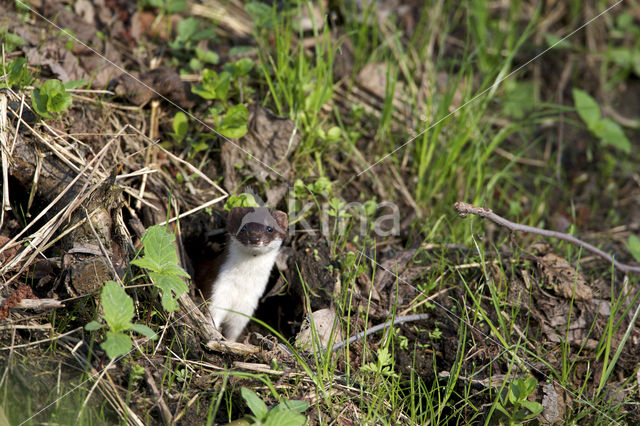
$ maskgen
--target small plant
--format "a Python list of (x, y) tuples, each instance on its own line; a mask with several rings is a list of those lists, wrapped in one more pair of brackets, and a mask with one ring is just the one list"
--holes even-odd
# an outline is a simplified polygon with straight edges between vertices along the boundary
[[(218, 73), (207, 68), (203, 71), (201, 84), (193, 86), (192, 92), (207, 100), (218, 101), (208, 110), (214, 120), (216, 131), (228, 138), (240, 138), (248, 132), (248, 108), (242, 103), (245, 94), (251, 93), (250, 89), (243, 83), (253, 66), (253, 62), (246, 57), (235, 62), (226, 65), (224, 71)], [(229, 105), (229, 99), (236, 94), (240, 94), (240, 104), (234, 105)]]
[(11, 52), (17, 47), (23, 46), (27, 44), (27, 43), (23, 38), (16, 34), (9, 32), (6, 27), (2, 27), (4, 28), (0, 28), (0, 43), (4, 45), (6, 52)]
[[(134, 308), (132, 299), (119, 284), (113, 281), (107, 281), (102, 290), (100, 299), (103, 311), (103, 317), (109, 329), (106, 334), (106, 339), (101, 345), (110, 359), (126, 354), (131, 350), (132, 346), (131, 337), (127, 332), (134, 331), (154, 340), (157, 336), (153, 330), (147, 326), (142, 324), (135, 324), (131, 322), (134, 315)], [(95, 331), (100, 329), (106, 325), (91, 320), (84, 328), (88, 331)]]
[(259, 207), (259, 206), (252, 194), (246, 193), (242, 193), (242, 194), (230, 196), (225, 204), (224, 209), (228, 211), (229, 210), (234, 207)]
[(217, 53), (197, 46), (201, 41), (214, 39), (216, 37), (214, 28), (202, 28), (199, 22), (194, 18), (190, 17), (179, 22), (176, 28), (177, 35), (175, 39), (168, 44), (174, 57), (174, 62), (188, 61), (189, 67), (192, 71), (198, 71), (202, 69), (205, 64), (216, 64), (220, 61)]
[(177, 144), (181, 144), (185, 138), (187, 134), (189, 127), (188, 119), (186, 114), (180, 111), (176, 113), (172, 122), (173, 133), (170, 133), (170, 135)]
[(393, 371), (393, 357), (389, 353), (388, 348), (382, 347), (377, 350), (377, 362), (371, 362), (360, 367), (361, 370), (364, 371), (378, 374), (387, 377), (393, 377), (398, 379), (399, 375)]
[(267, 406), (254, 391), (243, 387), (241, 390), (242, 397), (253, 414), (249, 417), (254, 425), (271, 425), (275, 426), (280, 425), (301, 426), (305, 424), (306, 419), (302, 413), (309, 407), (309, 402), (298, 400), (290, 400), (286, 399), (281, 402), (270, 410)]
[(578, 89), (573, 89), (573, 96), (578, 115), (586, 123), (587, 127), (592, 134), (599, 138), (602, 144), (606, 146), (610, 145), (626, 153), (630, 153), (631, 148), (631, 144), (619, 124), (608, 118), (602, 118), (600, 109), (596, 101), (590, 95), (583, 91)]
[(26, 58), (18, 57), (9, 63), (6, 68), (7, 75), (5, 80), (0, 82), (0, 87), (11, 87), (16, 86), (20, 88), (33, 84), (34, 78), (28, 70)]
[(175, 250), (175, 235), (168, 232), (164, 226), (156, 225), (147, 229), (142, 239), (144, 250), (144, 257), (133, 260), (131, 263), (135, 265), (148, 270), (149, 276), (161, 292), (161, 299), (163, 308), (170, 313), (178, 309), (177, 300), (181, 294), (188, 291), (188, 287), (182, 278), (191, 278), (178, 264), (178, 257)]
[(67, 92), (65, 87), (60, 80), (52, 79), (44, 82), (39, 88), (34, 90), (32, 94), (32, 104), (35, 111), (44, 118), (53, 118), (59, 113), (68, 109), (72, 103), (71, 95)]
[(503, 415), (508, 425), (519, 425), (523, 422), (534, 418), (543, 411), (543, 406), (537, 402), (527, 400), (528, 396), (536, 389), (538, 382), (534, 377), (529, 377), (525, 379), (519, 378), (510, 383), (505, 395), (502, 395), (496, 406), (497, 410)]
[(246, 106), (242, 104), (238, 104), (229, 108), (222, 117), (212, 114), (214, 120), (217, 124), (216, 130), (225, 137), (230, 138), (240, 138), (246, 134), (248, 130), (248, 110)]

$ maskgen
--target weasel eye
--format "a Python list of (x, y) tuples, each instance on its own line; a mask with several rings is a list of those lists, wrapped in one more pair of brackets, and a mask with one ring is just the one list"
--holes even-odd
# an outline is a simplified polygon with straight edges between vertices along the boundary
[(246, 232), (247, 230), (246, 225), (243, 225), (241, 229), (242, 232)]
[(266, 230), (268, 231), (266, 232), (271, 232), (269, 233), (273, 232), (273, 228), (271, 226), (267, 226)]

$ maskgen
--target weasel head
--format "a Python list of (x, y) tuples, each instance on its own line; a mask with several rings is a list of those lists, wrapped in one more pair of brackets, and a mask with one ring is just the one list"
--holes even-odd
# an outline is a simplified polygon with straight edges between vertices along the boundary
[(261, 254), (267, 253), (279, 249), (286, 235), (288, 226), (288, 219), (287, 214), (281, 211), (269, 209), (265, 207), (235, 207), (230, 210), (227, 221), (227, 230), (230, 236), (231, 243), (242, 250), (255, 256)]

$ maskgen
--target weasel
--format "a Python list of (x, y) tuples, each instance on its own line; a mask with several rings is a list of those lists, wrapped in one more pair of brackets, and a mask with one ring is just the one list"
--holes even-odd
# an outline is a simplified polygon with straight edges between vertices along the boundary
[(204, 296), (209, 302), (210, 319), (218, 330), (222, 329), (222, 333), (227, 340), (236, 341), (242, 332), (255, 310), (268, 282), (270, 274), (287, 231), (288, 218), (286, 213), (264, 207), (236, 207), (229, 211), (227, 220), (228, 242), (226, 250), (217, 260), (213, 268), (204, 272), (205, 276), (199, 282), (199, 286)]

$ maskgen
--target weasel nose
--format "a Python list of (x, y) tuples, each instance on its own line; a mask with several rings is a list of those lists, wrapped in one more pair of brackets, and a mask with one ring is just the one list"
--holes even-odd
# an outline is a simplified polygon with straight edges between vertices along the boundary
[(258, 236), (248, 236), (248, 238), (249, 242), (253, 245), (257, 245), (259, 243), (260, 239), (260, 237)]

